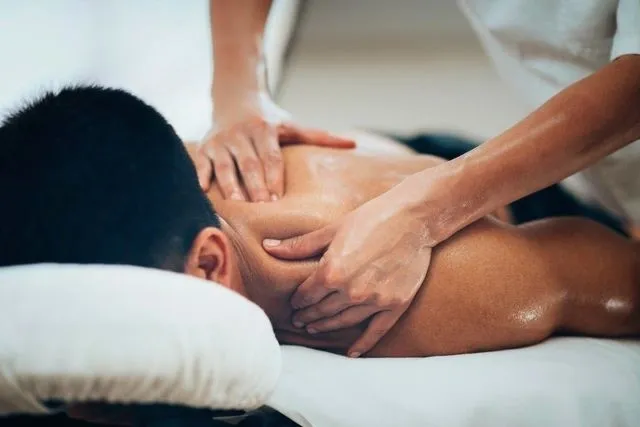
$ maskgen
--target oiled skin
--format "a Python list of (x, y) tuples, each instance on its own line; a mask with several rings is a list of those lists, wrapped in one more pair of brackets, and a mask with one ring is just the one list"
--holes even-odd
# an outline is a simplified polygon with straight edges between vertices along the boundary
[[(597, 336), (624, 336), (640, 334), (640, 251), (638, 245), (586, 220), (565, 218), (540, 221), (517, 228), (487, 217), (466, 228), (435, 249), (425, 282), (408, 311), (397, 324), (367, 356), (386, 357), (403, 357), (454, 354), (530, 345), (558, 332)], [(283, 152), (286, 164), (286, 196), (278, 202), (259, 204), (223, 200), (215, 185), (209, 194), (217, 211), (227, 223), (224, 227), (234, 243), (246, 294), (267, 312), (280, 341), (344, 353), (365, 325), (332, 333), (310, 335), (292, 326), (289, 299), (294, 290), (314, 269), (316, 261), (282, 261), (269, 256), (260, 245), (263, 238), (285, 238), (311, 231), (330, 223), (394, 186), (407, 176), (438, 163), (436, 158), (412, 154), (393, 142), (361, 134), (358, 138), (359, 149), (347, 151), (305, 146), (286, 147)]]

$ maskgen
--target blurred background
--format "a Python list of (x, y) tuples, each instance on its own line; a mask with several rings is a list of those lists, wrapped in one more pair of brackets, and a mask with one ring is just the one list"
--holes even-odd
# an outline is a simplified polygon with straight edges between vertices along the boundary
[[(266, 45), (270, 82), (281, 105), (306, 124), (338, 131), (355, 127), (406, 133), (422, 130), (455, 132), (481, 139), (497, 134), (523, 116), (525, 110), (516, 97), (500, 80), (454, 0), (274, 0), (266, 33)], [(210, 87), (212, 68), (208, 0), (121, 0), (99, 1), (73, 0), (0, 0), (0, 52), (3, 62), (0, 72), (0, 117), (24, 100), (48, 89), (71, 83), (96, 83), (125, 88), (161, 110), (185, 140), (200, 139), (210, 127), (211, 117)]]
[(419, 130), (452, 131), (483, 139), (496, 135), (524, 116), (525, 107), (511, 90), (499, 78), (466, 19), (454, 0), (307, 0), (300, 3), (296, 28), (293, 32), (280, 83), (279, 102), (302, 122), (337, 130), (353, 127), (408, 133)]

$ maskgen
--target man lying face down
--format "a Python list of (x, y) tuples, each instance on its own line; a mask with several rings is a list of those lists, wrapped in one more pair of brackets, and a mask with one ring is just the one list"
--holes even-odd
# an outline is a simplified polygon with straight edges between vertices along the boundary
[[(302, 262), (282, 261), (269, 256), (261, 246), (264, 238), (283, 239), (322, 227), (399, 183), (404, 177), (442, 161), (436, 158), (418, 155), (385, 139), (370, 137), (360, 142), (364, 149), (346, 151), (306, 146), (291, 146), (283, 150), (286, 166), (286, 195), (279, 201), (260, 204), (223, 200), (215, 185), (206, 197), (201, 191), (188, 152), (169, 124), (155, 110), (124, 91), (81, 86), (49, 94), (8, 117), (0, 128), (0, 197), (1, 201), (0, 266), (43, 262), (125, 264), (182, 272), (221, 284), (251, 299), (266, 311), (280, 341), (339, 352), (345, 351), (366, 325), (335, 332), (311, 334), (292, 325), (289, 299), (296, 287), (315, 269), (316, 258)], [(508, 348), (536, 343), (555, 333), (610, 337), (640, 335), (640, 246), (599, 225), (583, 219), (560, 218), (544, 220), (516, 227), (493, 218), (481, 219), (435, 249), (427, 278), (407, 313), (367, 356), (421, 356), (451, 354)]]

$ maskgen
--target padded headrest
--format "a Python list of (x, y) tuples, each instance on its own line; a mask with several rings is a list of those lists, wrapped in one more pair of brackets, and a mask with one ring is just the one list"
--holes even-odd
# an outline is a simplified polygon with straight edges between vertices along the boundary
[(268, 318), (258, 306), (220, 285), (184, 275), (156, 270), (125, 266), (39, 264), (0, 269), (0, 413), (45, 412), (44, 401), (104, 401), (112, 403), (162, 403), (214, 409), (253, 409), (263, 404), (275, 387), (281, 368), (281, 353)]

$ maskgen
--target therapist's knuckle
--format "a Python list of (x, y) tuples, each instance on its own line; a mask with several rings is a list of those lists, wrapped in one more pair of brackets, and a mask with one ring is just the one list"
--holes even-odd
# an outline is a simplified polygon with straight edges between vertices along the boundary
[(380, 306), (386, 305), (387, 301), (387, 296), (378, 290), (377, 290), (369, 294), (371, 295), (370, 296), (371, 300), (375, 305)]
[(355, 288), (349, 288), (344, 292), (346, 292), (347, 298), (353, 303), (357, 304), (365, 302), (368, 298), (367, 294), (361, 289)]
[(316, 301), (314, 297), (310, 295), (306, 295), (301, 298), (302, 305), (309, 306), (315, 303)]
[(263, 119), (262, 117), (258, 116), (254, 116), (245, 122), (245, 124), (246, 128), (254, 132), (258, 132), (262, 131), (268, 127), (268, 122)]
[(335, 289), (341, 286), (344, 281), (344, 269), (340, 263), (332, 261), (328, 261), (324, 263), (321, 274), (322, 280), (325, 286), (330, 289)]
[(400, 295), (391, 295), (386, 297), (386, 306), (393, 308), (401, 307), (405, 303), (405, 299)]
[(281, 168), (283, 164), (282, 156), (279, 150), (274, 148), (275, 149), (270, 149), (266, 152), (264, 160), (265, 164), (269, 167), (274, 168)]
[(238, 132), (234, 129), (230, 129), (221, 132), (214, 137), (213, 141), (213, 145), (220, 147), (225, 147), (229, 149), (235, 149), (237, 145), (238, 137), (237, 138)]
[(247, 132), (247, 127), (246, 122), (240, 121), (230, 126), (225, 130), (226, 135), (228, 139), (237, 141), (243, 137)]
[(205, 156), (201, 154), (198, 153), (194, 155), (193, 160), (197, 170), (200, 172), (201, 171), (206, 170), (210, 171), (211, 169), (211, 160)]
[(215, 160), (215, 167), (216, 171), (220, 174), (226, 174), (232, 171), (233, 163), (229, 160), (223, 159), (225, 160)]
[(256, 158), (250, 157), (246, 157), (241, 158), (239, 162), (241, 169), (246, 173), (256, 173), (258, 170), (260, 165), (258, 160)]
[(373, 295), (373, 300), (377, 307), (381, 307), (390, 308), (395, 306), (398, 302), (396, 296), (389, 294), (384, 293), (380, 291), (376, 291)]
[(221, 130), (216, 131), (218, 132), (208, 134), (205, 138), (207, 147), (208, 146), (216, 146), (223, 145), (226, 138), (226, 132)]
[(220, 161), (220, 157), (217, 154), (220, 150), (212, 144), (203, 144), (198, 151), (199, 157), (207, 160), (215, 165), (216, 161)]

